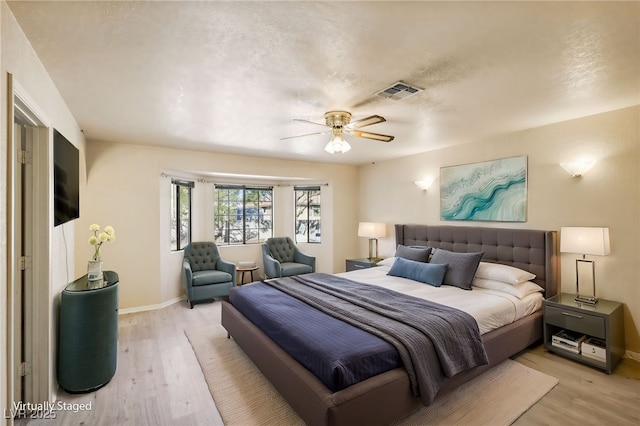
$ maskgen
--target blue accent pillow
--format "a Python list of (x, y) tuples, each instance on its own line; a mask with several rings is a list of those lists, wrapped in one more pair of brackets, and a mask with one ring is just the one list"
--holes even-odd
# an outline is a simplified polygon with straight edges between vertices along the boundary
[(387, 274), (388, 275), (406, 278), (428, 284), (436, 287), (440, 287), (444, 279), (447, 269), (447, 264), (433, 264), (410, 260), (398, 256)]

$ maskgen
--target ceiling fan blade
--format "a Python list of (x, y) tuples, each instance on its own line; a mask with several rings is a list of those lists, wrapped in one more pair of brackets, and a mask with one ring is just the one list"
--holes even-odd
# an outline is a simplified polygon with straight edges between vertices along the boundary
[(384, 117), (377, 115), (373, 115), (350, 123), (347, 127), (352, 128), (359, 128), (387, 121)]
[(300, 122), (317, 125), (321, 126), (326, 127), (326, 124), (324, 124), (318, 123), (303, 119), (293, 119), (294, 122)]
[(390, 142), (394, 140), (394, 136), (380, 134), (368, 132), (356, 131), (352, 131), (348, 133), (353, 136), (358, 137), (370, 139), (378, 141), (386, 142)]
[(309, 136), (326, 134), (330, 133), (329, 131), (325, 131), (323, 132), (318, 132), (300, 135), (295, 136), (285, 137), (284, 137), (279, 140), (283, 140), (297, 138)]

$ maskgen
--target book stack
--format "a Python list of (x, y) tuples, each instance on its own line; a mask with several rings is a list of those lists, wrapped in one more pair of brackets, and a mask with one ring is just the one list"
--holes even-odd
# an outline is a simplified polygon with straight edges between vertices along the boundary
[(581, 350), (581, 346), (582, 342), (586, 339), (586, 336), (575, 332), (564, 330), (562, 330), (552, 336), (552, 346), (561, 348), (568, 351), (576, 354), (580, 354)]
[(583, 342), (581, 346), (582, 354), (584, 356), (602, 362), (606, 362), (606, 344), (603, 340), (592, 337), (590, 337)]

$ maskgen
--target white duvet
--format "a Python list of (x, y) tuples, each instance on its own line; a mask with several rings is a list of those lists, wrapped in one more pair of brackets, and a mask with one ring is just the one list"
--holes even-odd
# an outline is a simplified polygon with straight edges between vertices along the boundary
[(379, 266), (336, 274), (355, 281), (379, 286), (455, 308), (467, 312), (475, 318), (479, 326), (480, 333), (484, 334), (490, 331), (515, 321), (541, 309), (543, 298), (541, 293), (530, 294), (521, 299), (506, 293), (475, 287), (470, 291), (447, 285), (436, 287), (404, 278), (386, 275), (390, 268), (389, 266)]

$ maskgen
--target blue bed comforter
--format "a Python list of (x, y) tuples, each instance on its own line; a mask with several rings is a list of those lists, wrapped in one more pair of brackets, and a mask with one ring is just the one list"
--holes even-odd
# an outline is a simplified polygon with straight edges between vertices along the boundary
[(383, 372), (402, 366), (408, 371), (414, 395), (421, 395), (424, 405), (430, 405), (446, 377), (450, 377), (463, 370), (488, 363), (476, 321), (462, 311), (402, 294), (376, 286), (372, 286), (325, 274), (308, 274), (299, 276), (272, 280), (233, 289), (230, 296), (231, 303), (251, 321), (295, 359), (312, 372), (332, 391), (336, 391)]

